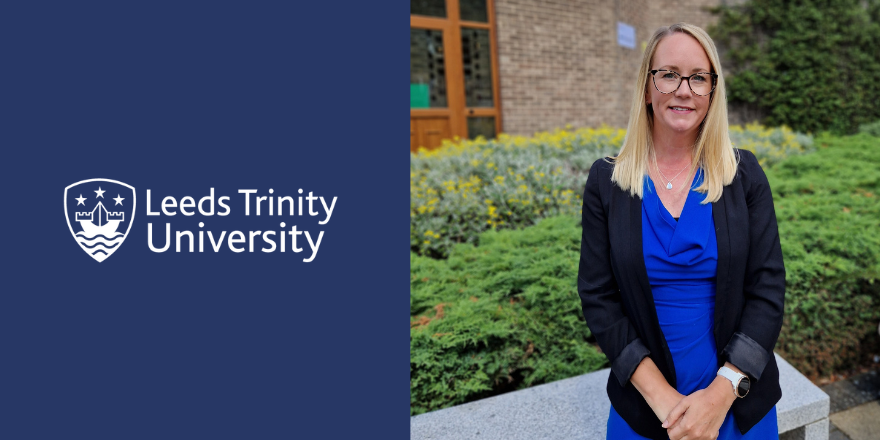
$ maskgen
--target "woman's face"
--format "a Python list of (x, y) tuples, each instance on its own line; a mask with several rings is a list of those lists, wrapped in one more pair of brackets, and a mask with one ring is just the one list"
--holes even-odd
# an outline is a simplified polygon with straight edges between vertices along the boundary
[[(707, 114), (710, 103), (710, 96), (695, 95), (688, 86), (687, 81), (683, 79), (678, 89), (674, 93), (664, 94), (658, 91), (654, 84), (653, 79), (649, 77), (646, 94), (646, 102), (652, 106), (654, 115), (654, 126), (655, 134), (670, 136), (689, 134), (696, 135), (698, 129)], [(675, 33), (662, 39), (656, 48), (650, 69), (662, 69), (674, 71), (683, 76), (688, 76), (698, 72), (711, 72), (711, 66), (707, 55), (696, 39), (684, 33)]]

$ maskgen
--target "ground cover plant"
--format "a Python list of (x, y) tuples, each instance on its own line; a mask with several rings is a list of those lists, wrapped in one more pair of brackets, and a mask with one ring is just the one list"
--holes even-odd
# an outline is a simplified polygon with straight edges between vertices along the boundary
[[(605, 357), (599, 353), (583, 319), (576, 290), (576, 275), (581, 233), (578, 216), (564, 215), (539, 220), (536, 226), (511, 230), (487, 230), (470, 243), (451, 246), (448, 259), (437, 259), (411, 253), (411, 411), (413, 415), (509, 391), (578, 375), (608, 366)], [(815, 152), (764, 165), (773, 191), (787, 273), (786, 309), (783, 327), (776, 350), (799, 370), (812, 377), (825, 376), (850, 367), (880, 345), (876, 327), (880, 319), (880, 153), (880, 139), (864, 134), (845, 138), (825, 136), (817, 139)]]
[(880, 192), (880, 138), (861, 135), (845, 138), (820, 138), (817, 142), (820, 146), (814, 154), (790, 158), (767, 171), (774, 196), (786, 269), (787, 284), (785, 322), (776, 350), (803, 373), (813, 377), (820, 375), (826, 376), (849, 368), (860, 362), (878, 343), (877, 327), (880, 320)]
[(580, 304), (574, 285), (580, 246), (579, 218), (563, 216), (543, 220), (533, 227), (523, 230), (488, 231), (482, 234), (479, 247), (469, 244), (458, 244), (445, 261), (411, 254), (411, 415), (418, 414), (512, 390), (583, 374), (604, 367), (607, 360), (590, 341), (590, 333), (581, 315)]
[[(498, 139), (449, 142), (437, 150), (424, 151), (411, 155), (411, 249), (417, 253), (439, 258), (445, 257), (454, 244), (464, 242), (477, 243), (480, 232), (492, 229), (515, 229), (533, 225), (540, 219), (557, 215), (579, 215), (581, 206), (580, 198), (589, 168), (596, 159), (617, 154), (625, 135), (625, 130), (602, 127), (597, 129), (586, 128), (574, 130), (564, 129), (541, 133), (531, 137), (501, 135)], [(732, 126), (730, 132), (734, 145), (754, 152), (764, 166), (770, 165), (790, 155), (810, 151), (813, 139), (785, 128), (768, 128), (755, 124), (744, 126)]]

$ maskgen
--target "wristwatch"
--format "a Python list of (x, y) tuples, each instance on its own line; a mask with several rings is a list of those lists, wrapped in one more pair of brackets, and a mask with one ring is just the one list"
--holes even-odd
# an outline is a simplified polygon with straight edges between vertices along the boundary
[(734, 393), (738, 398), (742, 398), (746, 396), (750, 389), (750, 379), (745, 375), (739, 373), (723, 365), (718, 371), (717, 375), (722, 376), (731, 381)]

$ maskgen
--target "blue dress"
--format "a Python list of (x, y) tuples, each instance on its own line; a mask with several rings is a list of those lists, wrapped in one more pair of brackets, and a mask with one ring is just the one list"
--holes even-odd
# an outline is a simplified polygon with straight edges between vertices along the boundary
[[(707, 387), (715, 379), (717, 372), (716, 349), (713, 332), (716, 287), (717, 245), (711, 203), (700, 204), (706, 195), (692, 190), (688, 193), (679, 221), (675, 220), (659, 199), (652, 181), (646, 177), (643, 194), (642, 231), (644, 258), (660, 326), (672, 356), (677, 380), (677, 391), (685, 396)], [(728, 413), (720, 429), (719, 440), (740, 439), (778, 439), (776, 406), (744, 436), (737, 428), (732, 413)], [(612, 406), (607, 425), (607, 439), (644, 439), (633, 431)], [(702, 173), (698, 171), (691, 188), (699, 186), (702, 181)]]

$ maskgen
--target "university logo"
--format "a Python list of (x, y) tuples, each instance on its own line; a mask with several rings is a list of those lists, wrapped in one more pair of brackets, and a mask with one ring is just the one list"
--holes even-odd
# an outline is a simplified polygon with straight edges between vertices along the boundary
[(128, 235), (134, 219), (136, 200), (135, 188), (122, 182), (106, 179), (88, 179), (73, 184), (65, 188), (64, 199), (65, 214), (70, 231), (76, 241), (84, 251), (98, 262), (102, 262), (116, 251)]

